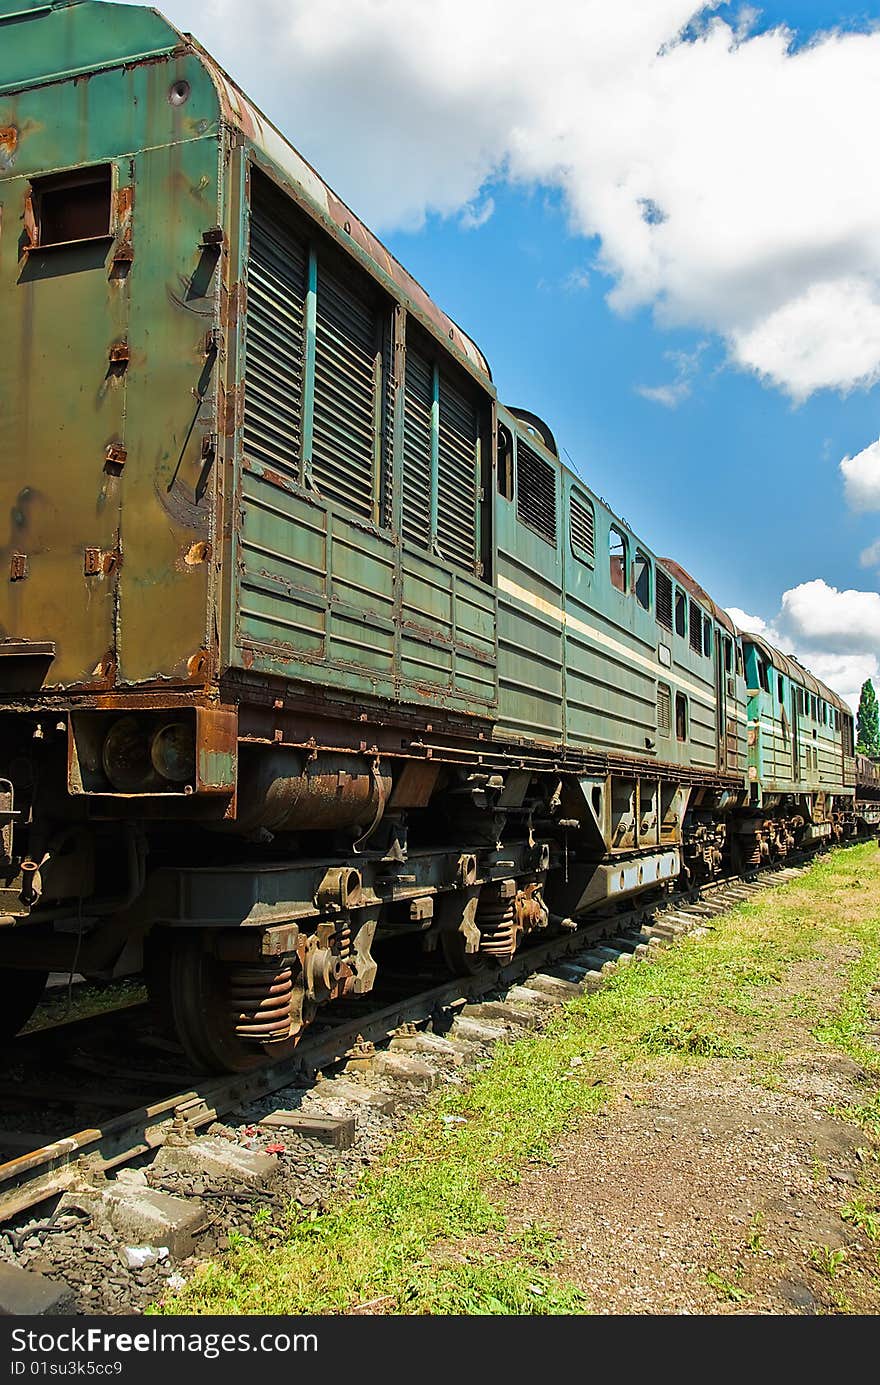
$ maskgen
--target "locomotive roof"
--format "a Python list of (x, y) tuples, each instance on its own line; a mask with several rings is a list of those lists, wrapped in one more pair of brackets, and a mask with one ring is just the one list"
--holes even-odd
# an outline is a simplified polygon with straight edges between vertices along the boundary
[(0, 23), (17, 22), (30, 15), (37, 21), (27, 32), (19, 33), (16, 47), (0, 44), (0, 92), (13, 91), (34, 82), (52, 81), (124, 64), (144, 62), (190, 50), (207, 70), (216, 90), (223, 120), (240, 130), (288, 179), (295, 194), (330, 232), (398, 288), (421, 318), (459, 354), (485, 383), (491, 385), (491, 373), (487, 360), (474, 341), (437, 306), (425, 290), (365, 226), (194, 37), (179, 30), (157, 9), (116, 3), (96, 3), (92, 0), (0, 0)]
[(787, 675), (793, 683), (820, 697), (839, 710), (851, 716), (851, 708), (831, 689), (811, 673), (792, 655), (785, 655), (760, 635), (747, 631), (740, 632), (742, 640), (756, 646), (765, 656), (773, 667)]
[(737, 632), (735, 625), (725, 610), (718, 605), (698, 582), (677, 562), (668, 558), (662, 558), (658, 560), (675, 580), (681, 586), (709, 610), (717, 622), (721, 625), (731, 634), (735, 636)]
[(234, 80), (191, 34), (184, 37), (197, 53), (212, 77), (220, 99), (223, 118), (238, 129), (295, 183), (307, 200), (342, 239), (354, 243), (403, 293), (427, 321), (467, 359), (471, 366), (491, 382), (491, 370), (485, 357), (476, 344), (430, 297), (427, 292), (329, 186), (277, 128), (246, 95)]

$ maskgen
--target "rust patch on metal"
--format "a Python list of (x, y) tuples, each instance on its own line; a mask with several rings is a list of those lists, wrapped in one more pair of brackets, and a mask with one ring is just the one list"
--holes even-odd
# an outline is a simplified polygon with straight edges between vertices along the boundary
[(104, 470), (110, 475), (120, 475), (127, 459), (127, 450), (119, 444), (112, 443), (107, 446), (105, 452)]
[(0, 126), (0, 170), (6, 171), (12, 168), (14, 164), (19, 141), (19, 130), (15, 125), (11, 124), (6, 126)]
[(195, 679), (204, 677), (210, 666), (210, 659), (209, 652), (204, 649), (190, 656), (187, 662), (187, 671), (190, 678)]
[(36, 246), (38, 239), (36, 216), (32, 191), (29, 187), (25, 197), (23, 224), (24, 225), (23, 250)]
[(205, 541), (198, 541), (190, 546), (184, 555), (184, 563), (189, 566), (194, 566), (210, 560), (211, 554), (211, 546), (209, 542)]
[(26, 554), (18, 552), (12, 554), (10, 562), (10, 581), (16, 581), (23, 580), (28, 576), (29, 568), (28, 558)]

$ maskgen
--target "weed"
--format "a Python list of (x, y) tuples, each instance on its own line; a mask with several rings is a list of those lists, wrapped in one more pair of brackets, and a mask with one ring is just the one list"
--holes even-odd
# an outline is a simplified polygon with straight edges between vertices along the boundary
[(661, 1024), (639, 1035), (639, 1043), (653, 1053), (681, 1053), (694, 1058), (743, 1058), (747, 1056), (745, 1049), (709, 1029), (703, 1029), (697, 1024), (672, 1021), (667, 1024)]
[(810, 1258), (817, 1272), (834, 1279), (847, 1259), (847, 1251), (842, 1248), (832, 1249), (827, 1246), (811, 1246), (810, 1251)]
[(758, 1211), (752, 1217), (750, 1223), (746, 1243), (749, 1250), (755, 1254), (759, 1254), (763, 1251), (764, 1247), (763, 1237), (760, 1229), (764, 1220), (762, 1212)]
[(864, 1196), (854, 1195), (851, 1199), (841, 1207), (840, 1214), (843, 1220), (855, 1226), (870, 1240), (875, 1242), (880, 1241), (880, 1207), (874, 1199), (870, 1204)]
[[(746, 1292), (731, 1280), (714, 1271), (710, 1270), (706, 1272), (706, 1283), (715, 1290), (720, 1298), (736, 1303), (744, 1301), (747, 1297)], [(740, 1271), (734, 1271), (736, 1277)]]

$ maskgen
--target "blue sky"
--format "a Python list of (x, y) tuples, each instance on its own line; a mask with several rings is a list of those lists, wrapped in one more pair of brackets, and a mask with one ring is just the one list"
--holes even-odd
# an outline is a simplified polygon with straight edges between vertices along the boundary
[(874, 137), (880, 94), (880, 7), (813, 0), (777, 0), (761, 5), (687, 0), (416, 0), (251, 0), (243, 27), (240, 0), (165, 0), (168, 17), (192, 31), (487, 354), (502, 400), (545, 416), (570, 462), (658, 553), (678, 559), (723, 605), (733, 608), (852, 699), (866, 676), (880, 676), (880, 169)]

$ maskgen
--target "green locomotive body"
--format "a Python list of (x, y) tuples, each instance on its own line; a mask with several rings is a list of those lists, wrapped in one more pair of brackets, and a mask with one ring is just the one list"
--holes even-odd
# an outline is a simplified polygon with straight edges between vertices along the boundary
[(100, 976), (145, 963), (191, 1057), (206, 1066), (237, 1066), (259, 1048), (290, 1044), (318, 1003), (371, 988), (375, 938), (417, 929), (456, 966), (510, 955), (527, 932), (630, 896), (788, 849), (786, 834), (766, 825), (798, 794), (803, 819), (849, 828), (853, 785), (837, 721), (812, 727), (815, 754), (779, 767), (765, 738), (747, 750), (747, 720), (775, 715), (746, 684), (739, 637), (729, 618), (676, 563), (660, 559), (560, 461), (551, 431), (535, 415), (500, 404), (484, 357), (198, 45), (151, 10), (87, 0), (0, 1), (0, 498), (10, 526), (0, 560), (0, 971), (21, 1001), (8, 1007), (12, 1030), (47, 969), (73, 965)]

